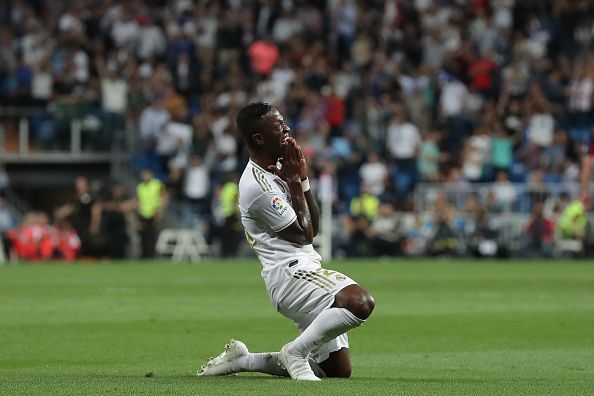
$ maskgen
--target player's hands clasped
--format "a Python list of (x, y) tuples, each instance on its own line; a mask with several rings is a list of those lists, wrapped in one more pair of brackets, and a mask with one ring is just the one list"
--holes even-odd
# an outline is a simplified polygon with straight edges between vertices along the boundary
[(280, 177), (287, 182), (299, 182), (307, 177), (307, 165), (301, 148), (299, 147), (294, 138), (289, 137), (283, 142), (284, 156), (281, 161), (282, 167), (279, 169), (274, 165), (269, 166), (269, 170), (276, 173)]

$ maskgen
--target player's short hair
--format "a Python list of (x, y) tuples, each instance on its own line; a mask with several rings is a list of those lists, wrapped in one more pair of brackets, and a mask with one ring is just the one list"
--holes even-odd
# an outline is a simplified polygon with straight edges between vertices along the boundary
[(252, 137), (255, 132), (257, 132), (254, 128), (254, 122), (260, 119), (270, 112), (274, 108), (271, 104), (264, 102), (255, 102), (249, 104), (240, 110), (237, 116), (236, 121), (237, 127), (242, 138), (246, 144), (251, 147), (252, 145)]

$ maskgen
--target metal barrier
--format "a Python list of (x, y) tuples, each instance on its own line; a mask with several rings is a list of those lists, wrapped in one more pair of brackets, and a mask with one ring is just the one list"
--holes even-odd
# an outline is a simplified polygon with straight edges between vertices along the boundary
[[(134, 148), (136, 136), (134, 125), (131, 121), (124, 122), (122, 128), (110, 131), (110, 139), (100, 136), (104, 130), (101, 110), (91, 109), (85, 111), (75, 110), (75, 106), (70, 110), (62, 108), (62, 113), (73, 112), (73, 114), (61, 114), (55, 107), (41, 108), (0, 107), (0, 161), (16, 161), (36, 158), (42, 162), (64, 161), (70, 159), (109, 160), (111, 154), (129, 152)], [(102, 139), (103, 147), (94, 147), (84, 142), (93, 139)], [(9, 132), (18, 139), (18, 143), (13, 141), (12, 147), (8, 147), (8, 136)]]
[[(414, 203), (416, 212), (424, 212), (430, 210), (433, 204), (439, 195), (444, 195), (456, 210), (462, 210), (471, 199), (476, 199), (483, 203), (492, 203), (499, 204), (501, 212), (522, 213), (529, 213), (534, 201), (549, 202), (566, 193), (570, 199), (580, 196), (581, 187), (579, 183), (545, 183), (539, 186), (527, 184), (510, 183), (505, 185), (493, 183), (480, 184), (476, 183), (463, 185), (447, 183), (421, 183), (416, 186), (414, 193)], [(500, 193), (504, 188), (507, 195), (506, 200), (500, 200), (498, 189)], [(491, 202), (494, 197), (495, 201)]]

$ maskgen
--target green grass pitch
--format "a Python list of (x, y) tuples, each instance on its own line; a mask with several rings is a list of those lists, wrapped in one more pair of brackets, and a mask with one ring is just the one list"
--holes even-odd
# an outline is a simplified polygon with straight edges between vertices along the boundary
[(350, 333), (353, 378), (346, 380), (325, 380), (319, 383), (304, 383), (257, 374), (210, 378), (195, 377), (195, 370), (210, 357), (218, 354), (231, 336), (244, 341), (252, 351), (277, 350), (297, 333), (293, 324), (275, 312), (267, 297), (256, 261), (219, 261), (196, 264), (142, 263), (51, 264), (9, 265), (0, 267), (0, 394), (100, 394), (104, 393), (226, 395), (261, 394), (339, 394), (343, 395), (442, 394), (594, 394), (594, 262), (502, 262), (392, 261), (366, 260), (335, 262), (326, 266), (347, 273), (374, 294), (377, 308), (368, 323)]

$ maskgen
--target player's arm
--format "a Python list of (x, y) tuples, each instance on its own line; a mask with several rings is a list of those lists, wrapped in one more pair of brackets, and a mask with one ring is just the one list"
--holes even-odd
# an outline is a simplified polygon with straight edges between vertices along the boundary
[(294, 210), (297, 218), (292, 224), (277, 233), (279, 237), (293, 243), (301, 245), (307, 245), (313, 243), (314, 233), (313, 223), (307, 200), (303, 191), (301, 182), (302, 166), (301, 158), (297, 147), (293, 139), (293, 143), (287, 143), (287, 151), (283, 161), (282, 168), (275, 171), (281, 178), (287, 182), (291, 194), (293, 211)]
[(303, 184), (307, 179), (307, 190), (304, 189), (304, 194), (311, 218), (313, 230), (313, 237), (317, 236), (319, 232), (319, 212), (312, 193), (307, 176), (307, 163), (301, 147), (300, 148), (294, 140), (290, 140), (289, 143), (294, 145), (298, 151), (301, 166), (300, 171), (300, 177), (302, 186), (303, 188)]
[(305, 191), (304, 194), (307, 204), (311, 218), (313, 230), (313, 237), (317, 236), (319, 232), (319, 212), (312, 193), (310, 188), (309, 190)]
[(288, 182), (288, 184), (292, 199), (292, 205), (297, 217), (293, 223), (283, 230), (278, 232), (278, 236), (290, 242), (301, 245), (305, 245), (312, 244), (314, 236), (314, 232), (312, 219), (304, 193), (301, 186), (301, 181)]

